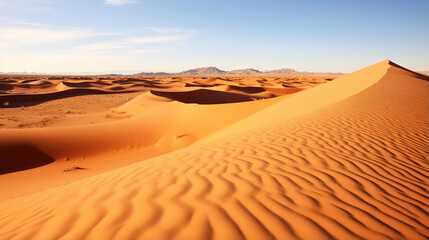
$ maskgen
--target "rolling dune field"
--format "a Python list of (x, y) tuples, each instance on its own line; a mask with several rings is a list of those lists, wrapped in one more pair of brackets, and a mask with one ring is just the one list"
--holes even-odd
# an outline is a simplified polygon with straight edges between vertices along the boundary
[[(7, 76), (1, 80), (0, 139), (0, 239), (296, 239), (429, 239), (428, 197), (429, 143), (429, 77), (406, 69), (390, 61), (386, 60), (360, 70), (334, 79), (326, 77), (200, 77), (102, 78), (94, 79), (26, 76), (24, 80)], [(96, 112), (90, 104), (72, 114), (61, 116), (56, 111), (44, 116), (50, 120), (46, 125), (31, 125), (17, 130), (21, 120), (42, 106), (56, 102), (61, 107), (71, 103), (82, 102), (92, 99), (102, 107)], [(17, 121), (5, 119), (15, 112)], [(105, 103), (106, 99), (116, 95), (114, 102)]]

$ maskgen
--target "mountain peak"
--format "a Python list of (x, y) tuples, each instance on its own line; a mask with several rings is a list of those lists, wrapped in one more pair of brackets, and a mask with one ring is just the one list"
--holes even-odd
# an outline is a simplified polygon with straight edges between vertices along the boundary
[[(289, 68), (285, 68), (272, 70), (262, 71), (252, 68), (241, 69), (229, 71), (225, 71), (213, 66), (197, 68), (175, 73), (157, 72), (142, 72), (134, 75), (146, 76), (167, 75), (183, 75), (187, 76), (194, 75), (201, 75), (199, 76), (208, 75), (229, 75), (227, 74), (234, 75), (302, 75), (321, 74), (325, 73), (305, 72), (301, 72), (294, 69)], [(387, 60), (382, 62), (390, 63), (395, 64)], [(329, 74), (336, 74), (341, 75), (340, 73), (326, 73)]]
[(179, 73), (179, 75), (212, 75), (225, 74), (228, 72), (219, 69), (215, 67), (211, 66), (207, 67), (199, 68), (192, 69), (185, 71)]
[(246, 69), (242, 69), (229, 71), (229, 73), (236, 74), (246, 75), (259, 74), (263, 72), (260, 71), (252, 68), (248, 68)]
[(281, 68), (283, 69), (271, 70), (264, 71), (264, 73), (271, 74), (289, 74), (298, 72), (294, 69), (286, 68)]

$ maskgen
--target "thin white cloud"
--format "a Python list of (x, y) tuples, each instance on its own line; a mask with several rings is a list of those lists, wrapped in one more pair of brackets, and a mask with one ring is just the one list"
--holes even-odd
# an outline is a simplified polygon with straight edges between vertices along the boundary
[(130, 4), (136, 4), (140, 2), (133, 0), (105, 0), (104, 3), (104, 4), (109, 5), (118, 6), (122, 6)]
[(57, 27), (30, 22), (20, 22), (2, 18), (7, 23), (0, 27), (0, 56), (2, 60), (1, 71), (12, 72), (26, 71), (47, 72), (59, 72), (74, 71), (78, 72), (91, 71), (101, 71), (111, 69), (122, 70), (117, 68), (119, 61), (124, 70), (141, 68), (141, 61), (149, 61), (146, 63), (155, 64), (143, 55), (152, 53), (167, 52), (186, 42), (194, 36), (193, 32), (174, 28), (166, 29), (147, 29), (153, 32), (143, 31), (125, 32), (119, 33), (101, 32), (91, 29), (85, 29), (65, 27)]
[(46, 28), (10, 27), (8, 28), (0, 28), (0, 40), (7, 42), (9, 42), (14, 45), (17, 44), (30, 44), (49, 43), (58, 42), (75, 39), (84, 38), (107, 35), (113, 35), (117, 33), (105, 33), (95, 32), (90, 30), (80, 29), (61, 30)]
[(129, 52), (131, 53), (151, 53), (166, 52), (172, 49), (168, 48), (162, 48), (160, 49), (149, 49), (133, 50)]
[(151, 43), (158, 43), (171, 42), (175, 42), (187, 39), (191, 37), (190, 35), (169, 35), (169, 36), (149, 37), (131, 38), (123, 40), (123, 43), (128, 44)]
[(61, 41), (71, 39), (86, 37), (89, 34), (87, 33), (72, 31), (56, 31), (47, 29), (25, 28), (4, 28), (0, 30), (1, 34), (0, 39), (17, 42), (32, 43), (45, 43)]
[(92, 51), (109, 50), (125, 48), (131, 49), (136, 48), (138, 49), (129, 51), (131, 53), (139, 53), (158, 52), (165, 51), (170, 48), (156, 49), (149, 49), (139, 50), (142, 44), (153, 44), (170, 43), (174, 43), (175, 47), (181, 45), (180, 43), (193, 36), (189, 35), (173, 35), (169, 36), (149, 37), (128, 38), (126, 39), (119, 39), (115, 41), (107, 42), (98, 42), (90, 44), (82, 45), (74, 47), (73, 50), (82, 51)]
[[(0, 24), (6, 26), (25, 26), (46, 27), (49, 25), (40, 23), (34, 22), (24, 21), (20, 20), (12, 19), (8, 17), (0, 16)], [(0, 1), (1, 3), (1, 0)]]
[(167, 28), (153, 27), (149, 26), (144, 28), (158, 33), (161, 34), (167, 35), (168, 33), (169, 35), (176, 34), (185, 33), (190, 34), (194, 34), (198, 32), (199, 31), (193, 30), (185, 30), (178, 28)]
[(146, 29), (162, 34), (168, 34), (181, 32), (182, 30), (178, 28), (167, 28), (151, 27), (146, 27)]
[(99, 42), (97, 43), (90, 44), (78, 46), (74, 48), (74, 50), (83, 51), (94, 51), (107, 50), (124, 48), (127, 46), (120, 45), (115, 43), (105, 42)]
[(138, 68), (136, 64), (140, 64), (135, 61), (135, 56), (127, 55), (119, 55), (117, 56), (107, 55), (103, 53), (90, 53), (74, 52), (72, 53), (57, 53), (51, 54), (47, 53), (31, 54), (2, 55), (3, 63), (1, 71), (10, 72), (18, 72), (22, 71), (51, 73), (66, 72), (86, 72), (101, 71), (110, 69), (115, 70), (121, 70), (118, 66), (119, 62), (124, 63), (123, 69), (125, 69), (129, 66)]
[(47, 6), (49, 2), (52, 2), (49, 0), (0, 0), (0, 7), (4, 9), (11, 9), (23, 12), (35, 12), (33, 11), (40, 12), (50, 12), (54, 10), (52, 8)]
[(40, 27), (46, 27), (49, 25), (45, 24), (37, 23), (33, 22), (19, 21), (21, 22), (16, 22), (16, 24), (21, 25), (33, 26)]

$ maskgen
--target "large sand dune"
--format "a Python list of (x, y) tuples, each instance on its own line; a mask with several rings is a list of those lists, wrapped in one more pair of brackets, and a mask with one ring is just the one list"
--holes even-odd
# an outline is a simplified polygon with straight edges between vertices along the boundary
[[(428, 112), (429, 78), (410, 71), (388, 61), (384, 61), (377, 64), (305, 91), (270, 99), (226, 104), (184, 104), (190, 99), (201, 99), (194, 93), (196, 85), (165, 91), (161, 94), (147, 92), (119, 108), (132, 118), (100, 124), (27, 130), (6, 129), (0, 130), (0, 151), (9, 155), (9, 162), (20, 158), (24, 163), (10, 163), (1, 158), (3, 170), (8, 174), (0, 175), (2, 198), (0, 206), (0, 239), (425, 239), (429, 237), (428, 196)], [(210, 85), (208, 90), (215, 96), (219, 91), (246, 96), (270, 91), (265, 89), (248, 88), (215, 86), (221, 79), (202, 82)], [(61, 171), (72, 162), (87, 170), (71, 168), (66, 172)], [(28, 157), (34, 157), (33, 166), (28, 165)], [(24, 167), (34, 167), (43, 166), (22, 171)]]

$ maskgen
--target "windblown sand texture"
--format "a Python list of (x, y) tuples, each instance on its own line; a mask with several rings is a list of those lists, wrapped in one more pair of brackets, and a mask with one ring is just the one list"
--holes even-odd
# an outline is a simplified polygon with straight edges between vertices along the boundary
[[(116, 111), (131, 117), (104, 123), (73, 126), (23, 129), (0, 129), (1, 176), (0, 239), (425, 239), (429, 237), (428, 196), (428, 113), (429, 77), (412, 72), (387, 60), (304, 91), (274, 98), (267, 93), (277, 95), (284, 90), (274, 83), (272, 87), (251, 85), (241, 86), (237, 80), (231, 84), (198, 88), (185, 91), (171, 88), (167, 91), (151, 90), (118, 107)], [(269, 99), (244, 101), (244, 96)], [(213, 79), (212, 84), (225, 80)], [(233, 99), (231, 103), (225, 103), (225, 99)], [(240, 97), (229, 95), (236, 92)]]

